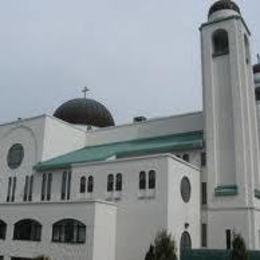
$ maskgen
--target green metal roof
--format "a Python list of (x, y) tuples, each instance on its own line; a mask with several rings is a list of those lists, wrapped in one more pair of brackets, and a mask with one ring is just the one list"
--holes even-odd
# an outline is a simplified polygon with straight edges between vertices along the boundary
[(78, 150), (69, 153), (37, 164), (34, 169), (38, 171), (42, 171), (59, 169), (70, 168), (72, 164), (79, 163), (93, 162), (104, 161), (114, 156), (117, 158), (124, 158), (134, 156), (138, 156), (161, 153), (174, 152), (172, 151), (188, 150), (199, 149), (203, 147), (203, 131), (198, 131), (196, 132), (191, 132), (160, 137), (149, 138), (143, 139), (138, 139), (129, 141), (113, 143), (95, 146), (88, 146)]

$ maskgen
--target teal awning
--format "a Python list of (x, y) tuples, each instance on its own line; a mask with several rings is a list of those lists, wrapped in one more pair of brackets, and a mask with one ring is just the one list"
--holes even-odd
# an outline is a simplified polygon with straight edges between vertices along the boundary
[(68, 168), (73, 164), (78, 163), (95, 162), (100, 161), (104, 161), (114, 156), (117, 158), (124, 158), (128, 157), (171, 152), (184, 150), (188, 150), (201, 149), (203, 146), (203, 134), (202, 130), (197, 132), (193, 132), (171, 135), (167, 136), (133, 140), (129, 141), (113, 143), (95, 146), (91, 146), (85, 147), (79, 150), (75, 151), (69, 153), (37, 164), (34, 169), (38, 171), (43, 171)]

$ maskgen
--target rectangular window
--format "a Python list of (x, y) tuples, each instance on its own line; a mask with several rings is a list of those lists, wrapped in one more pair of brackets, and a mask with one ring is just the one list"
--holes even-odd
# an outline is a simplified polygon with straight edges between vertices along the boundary
[(226, 231), (226, 249), (229, 249), (227, 250), (231, 249), (231, 230), (229, 229), (227, 230)]
[(67, 186), (67, 200), (70, 200), (71, 186), (71, 172), (68, 173)]
[(201, 167), (206, 166), (206, 160), (207, 162), (206, 154), (207, 153), (203, 152), (201, 154)]
[(201, 197), (202, 205), (207, 205), (207, 184), (206, 182), (202, 182), (201, 187)]
[(24, 192), (23, 201), (27, 201), (28, 197), (28, 190), (29, 178), (27, 175), (25, 178)]
[(41, 200), (44, 201), (45, 199), (46, 184), (46, 175), (45, 172), (42, 176), (42, 180), (41, 193)]
[(49, 173), (48, 176), (47, 191), (47, 200), (50, 201), (51, 199), (51, 194), (52, 180), (52, 173)]
[(207, 224), (205, 224), (203, 223), (201, 227), (201, 246), (203, 247), (207, 247)]
[(61, 200), (65, 200), (66, 192), (66, 187), (67, 177), (67, 173), (68, 172), (64, 171), (62, 177), (61, 193)]
[(32, 201), (33, 188), (34, 178), (32, 175), (30, 178), (29, 191), (29, 195), (28, 200), (31, 201)]
[(8, 186), (7, 197), (6, 201), (9, 202), (11, 199), (11, 193), (12, 179), (10, 176), (8, 179)]
[(13, 181), (12, 194), (11, 201), (14, 202), (15, 200), (16, 186), (16, 177), (13, 177)]

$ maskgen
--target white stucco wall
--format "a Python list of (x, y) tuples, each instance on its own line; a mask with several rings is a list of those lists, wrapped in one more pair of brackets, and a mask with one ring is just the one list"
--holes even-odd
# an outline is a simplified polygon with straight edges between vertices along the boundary
[[(33, 203), (5, 204), (0, 204), (1, 210), (0, 215), (2, 220), (8, 224), (6, 240), (0, 242), (0, 254), (6, 256), (5, 260), (10, 259), (10, 257), (21, 257), (32, 258), (41, 255), (46, 255), (55, 260), (69, 260), (73, 259), (82, 260), (92, 260), (103, 259), (114, 260), (115, 244), (115, 236), (113, 231), (115, 227), (116, 215), (116, 207), (112, 203), (108, 203), (96, 201), (83, 201), (63, 203), (65, 202)], [(52, 225), (56, 222), (65, 218), (70, 218), (78, 220), (86, 225), (86, 242), (83, 244), (74, 244), (58, 243), (52, 242)], [(31, 242), (13, 240), (14, 225), (17, 221), (28, 218), (39, 221), (42, 225), (42, 239), (38, 242)], [(99, 244), (98, 248), (94, 245)]]
[[(179, 251), (180, 247), (180, 243), (182, 232), (186, 231), (190, 234), (192, 243), (192, 248), (200, 248), (200, 217), (201, 213), (200, 206), (200, 172), (197, 168), (192, 166), (188, 164), (178, 163), (174, 160), (169, 160), (168, 181), (168, 197), (167, 201), (168, 205), (167, 222), (169, 232), (171, 232), (175, 238), (177, 245)], [(181, 181), (183, 177), (187, 177), (191, 184), (191, 198), (187, 203), (182, 200), (181, 193)], [(188, 227), (185, 227), (185, 224), (188, 224)]]

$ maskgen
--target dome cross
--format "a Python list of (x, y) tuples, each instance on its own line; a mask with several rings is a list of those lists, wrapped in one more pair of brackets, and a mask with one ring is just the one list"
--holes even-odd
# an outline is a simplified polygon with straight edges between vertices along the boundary
[(84, 96), (85, 100), (86, 98), (87, 92), (91, 91), (90, 90), (86, 85), (82, 90), (82, 92)]

